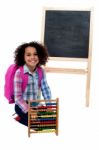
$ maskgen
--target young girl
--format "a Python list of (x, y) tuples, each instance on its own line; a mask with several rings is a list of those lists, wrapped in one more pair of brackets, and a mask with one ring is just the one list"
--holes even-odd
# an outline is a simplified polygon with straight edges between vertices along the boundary
[[(25, 43), (19, 46), (15, 51), (15, 64), (17, 64), (19, 66), (23, 66), (24, 75), (26, 73), (28, 73), (28, 83), (26, 87), (24, 92), (22, 92), (22, 80), (20, 76), (20, 69), (17, 70), (15, 74), (14, 81), (14, 87), (15, 111), (18, 115), (15, 119), (21, 123), (27, 126), (28, 124), (28, 100), (35, 100), (40, 99), (41, 92), (42, 92), (42, 96), (47, 100), (51, 99), (51, 91), (49, 87), (46, 79), (46, 75), (44, 70), (42, 67), (42, 72), (43, 74), (41, 82), (41, 86), (39, 88), (38, 82), (38, 78), (39, 78), (38, 74), (37, 69), (38, 66), (45, 65), (48, 59), (48, 53), (46, 47), (41, 44), (37, 42), (32, 42), (28, 43)], [(32, 105), (38, 105), (40, 104), (36, 103)]]

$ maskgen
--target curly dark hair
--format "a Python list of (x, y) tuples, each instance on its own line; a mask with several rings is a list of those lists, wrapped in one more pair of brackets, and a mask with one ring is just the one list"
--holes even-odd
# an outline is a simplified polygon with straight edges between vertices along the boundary
[(17, 64), (19, 66), (23, 66), (25, 64), (24, 57), (25, 52), (25, 48), (30, 47), (36, 48), (39, 60), (39, 64), (37, 65), (45, 65), (48, 59), (48, 54), (47, 47), (42, 44), (38, 42), (32, 41), (34, 42), (24, 43), (17, 47), (14, 53), (15, 54), (14, 59), (15, 64)]

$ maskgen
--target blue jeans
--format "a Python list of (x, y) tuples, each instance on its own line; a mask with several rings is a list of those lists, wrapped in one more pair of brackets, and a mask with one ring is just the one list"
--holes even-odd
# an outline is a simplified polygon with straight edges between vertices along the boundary
[(26, 126), (28, 126), (28, 113), (24, 113), (20, 108), (19, 106), (15, 104), (15, 111), (17, 115), (18, 113), (18, 115), (21, 119), (19, 121), (20, 123)]

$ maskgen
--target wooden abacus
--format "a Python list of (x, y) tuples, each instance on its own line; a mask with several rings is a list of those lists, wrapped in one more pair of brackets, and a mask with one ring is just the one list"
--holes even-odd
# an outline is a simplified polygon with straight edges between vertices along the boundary
[[(29, 101), (28, 106), (29, 104), (28, 119), (28, 135), (30, 138), (30, 134), (33, 133), (42, 133), (55, 132), (57, 136), (58, 134), (58, 116), (59, 102), (58, 98), (51, 100), (35, 100)], [(42, 105), (34, 106), (33, 102), (34, 103), (45, 103), (47, 101), (47, 105)]]

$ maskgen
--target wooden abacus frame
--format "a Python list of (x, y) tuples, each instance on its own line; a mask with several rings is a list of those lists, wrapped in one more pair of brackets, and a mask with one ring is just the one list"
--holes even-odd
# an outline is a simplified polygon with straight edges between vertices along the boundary
[[(57, 97), (56, 99), (46, 100), (35, 100), (29, 101), (28, 106), (29, 106), (28, 117), (28, 137), (30, 137), (30, 134), (35, 133), (44, 133), (55, 132), (56, 135), (58, 135), (58, 121), (59, 105), (59, 100)], [(40, 103), (38, 102), (44, 103), (46, 102), (47, 100), (47, 105), (35, 106), (30, 105), (34, 102)], [(37, 113), (39, 112), (44, 112), (42, 113), (46, 112), (49, 113), (47, 112), (52, 112), (52, 114), (51, 113), (46, 115), (47, 114), (43, 114), (42, 116), (42, 114), (39, 116)], [(43, 120), (38, 121), (38, 119), (36, 118), (40, 117), (42, 119), (45, 119)], [(41, 128), (46, 128), (43, 130), (37, 130), (39, 129), (43, 129)], [(56, 114), (53, 115), (53, 113), (54, 113)], [(53, 120), (54, 118), (54, 122)]]

